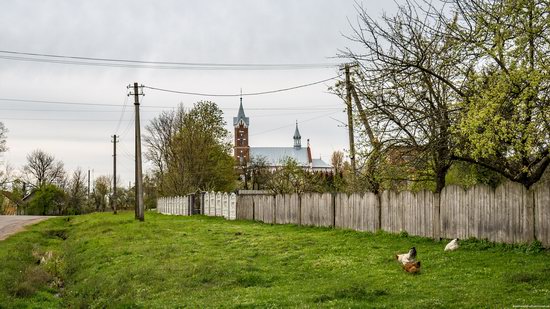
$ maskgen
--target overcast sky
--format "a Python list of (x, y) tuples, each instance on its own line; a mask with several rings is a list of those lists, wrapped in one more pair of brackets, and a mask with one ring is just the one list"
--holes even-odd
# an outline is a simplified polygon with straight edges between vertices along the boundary
[[(351, 33), (348, 20), (355, 20), (355, 2), (351, 0), (271, 0), (214, 1), (208, 0), (164, 1), (121, 1), (103, 0), (85, 1), (63, 0), (20, 1), (4, 0), (0, 12), (0, 50), (98, 58), (203, 63), (287, 64), (338, 63), (337, 51), (352, 44), (341, 35)], [(19, 169), (25, 164), (27, 154), (40, 148), (63, 161), (69, 172), (77, 168), (93, 170), (93, 177), (112, 174), (112, 134), (120, 135), (118, 147), (118, 172), (124, 186), (133, 180), (133, 113), (132, 98), (128, 98), (126, 85), (135, 82), (149, 86), (191, 92), (220, 93), (258, 92), (296, 86), (330, 78), (339, 74), (336, 68), (320, 68), (304, 70), (187, 70), (107, 67), (36, 62), (0, 58), (0, 120), (9, 130), (7, 142), (9, 149), (1, 159)], [(347, 132), (339, 121), (344, 121), (343, 102), (326, 90), (333, 81), (313, 86), (269, 95), (244, 97), (243, 102), (246, 114), (250, 119), (250, 146), (292, 146), (295, 120), (299, 122), (303, 145), (310, 139), (314, 158), (321, 157), (329, 163), (332, 151), (347, 149)], [(232, 132), (232, 117), (236, 115), (239, 102), (238, 97), (208, 97), (165, 93), (146, 89), (142, 104), (142, 132), (148, 122), (162, 111), (181, 103), (189, 107), (199, 100), (215, 101), (224, 111), (228, 129)], [(363, 1), (373, 17), (396, 9), (393, 1)], [(28, 101), (48, 101), (103, 104), (112, 106), (53, 104)]]

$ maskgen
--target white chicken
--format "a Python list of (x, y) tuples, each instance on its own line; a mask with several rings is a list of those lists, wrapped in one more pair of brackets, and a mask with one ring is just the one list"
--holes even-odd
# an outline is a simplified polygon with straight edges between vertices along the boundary
[(403, 254), (399, 254), (394, 257), (398, 260), (398, 261), (404, 265), (409, 263), (413, 263), (416, 262), (416, 253), (417, 255), (416, 249), (417, 248), (413, 247), (408, 251), (410, 252)]
[(457, 238), (455, 238), (446, 245), (444, 251), (453, 251), (459, 248), (459, 242), (458, 244), (459, 239)]

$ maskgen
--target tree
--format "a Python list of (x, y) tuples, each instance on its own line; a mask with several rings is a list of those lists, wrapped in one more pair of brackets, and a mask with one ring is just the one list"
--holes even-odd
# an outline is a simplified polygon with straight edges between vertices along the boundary
[(110, 186), (112, 182), (110, 177), (103, 175), (97, 178), (94, 182), (94, 193), (93, 197), (94, 199), (94, 203), (96, 211), (104, 211), (108, 207), (107, 202), (108, 196), (111, 191)]
[(268, 189), (272, 191), (276, 194), (301, 193), (306, 191), (306, 178), (304, 170), (301, 168), (296, 160), (289, 158), (283, 163), (282, 167), (276, 170), (271, 178), (268, 183)]
[[(363, 6), (358, 9), (360, 25), (355, 28), (353, 35), (350, 39), (361, 44), (365, 49), (361, 54), (349, 50), (342, 52), (342, 56), (352, 59), (357, 65), (353, 81), (353, 89), (357, 111), (370, 143), (368, 152), (367, 169), (375, 173), (377, 164), (382, 164), (381, 155), (401, 156), (400, 162), (409, 175), (398, 175), (412, 181), (432, 181), (437, 184), (435, 189), (438, 193), (445, 186), (445, 175), (451, 165), (452, 138), (450, 134), (452, 114), (457, 97), (445, 81), (461, 77), (460, 52), (454, 49), (448, 37), (444, 35), (445, 24), (431, 17), (436, 9), (429, 7), (426, 11), (407, 1), (393, 17), (384, 16), (381, 23), (371, 18)], [(373, 187), (378, 186), (373, 178)]]
[(265, 189), (272, 175), (271, 171), (269, 169), (268, 162), (266, 158), (261, 156), (257, 157), (253, 156), (248, 163), (247, 167), (247, 171), (249, 171), (253, 190), (261, 190)]
[[(177, 111), (165, 113), (153, 120), (151, 125), (147, 126), (147, 137), (145, 141), (148, 147), (148, 158), (154, 162), (155, 172), (162, 195), (182, 195), (200, 190), (205, 191), (209, 190), (230, 191), (236, 187), (236, 177), (233, 158), (230, 154), (231, 146), (229, 142), (229, 133), (226, 129), (222, 111), (212, 102), (202, 101), (195, 104), (191, 110), (185, 111), (180, 107)], [(171, 128), (164, 128), (161, 124), (171, 125)]]
[(34, 191), (34, 195), (30, 201), (27, 210), (27, 214), (42, 215), (63, 214), (63, 211), (65, 203), (65, 193), (61, 189), (56, 186), (52, 184), (44, 184)]
[(405, 169), (417, 180), (433, 180), (437, 192), (445, 185), (445, 176), (455, 159), (482, 165), (528, 187), (539, 179), (550, 162), (548, 146), (550, 139), (548, 89), (550, 78), (548, 63), (550, 59), (547, 22), (549, 11), (548, 2), (535, 0), (514, 1), (510, 0), (496, 1), (473, 0), (467, 2), (452, 0), (434, 4), (406, 1), (394, 17), (383, 16), (382, 24), (371, 18), (364, 7), (358, 7), (359, 23), (350, 39), (365, 48), (360, 54), (349, 49), (341, 54), (359, 64), (359, 71), (354, 82), (363, 106), (369, 113), (359, 115), (368, 117), (387, 151), (408, 154), (401, 161), (409, 166)]
[(74, 171), (70, 180), (68, 186), (66, 193), (67, 199), (67, 204), (64, 213), (69, 214), (81, 214), (86, 212), (87, 194), (86, 176), (82, 170), (79, 168)]
[(0, 153), (2, 153), (6, 151), (7, 149), (6, 141), (7, 135), (8, 130), (7, 129), (1, 121), (0, 123)]
[(23, 168), (29, 181), (34, 183), (35, 187), (40, 187), (46, 184), (63, 184), (65, 176), (64, 165), (62, 161), (56, 161), (54, 156), (47, 153), (41, 150), (36, 150), (27, 156), (27, 163)]
[(154, 175), (158, 183), (158, 189), (161, 193), (165, 191), (165, 185), (168, 169), (167, 164), (175, 159), (175, 156), (173, 144), (174, 137), (176, 133), (182, 130), (182, 121), (185, 111), (181, 104), (175, 111), (165, 111), (151, 121), (146, 127), (147, 134), (144, 137), (144, 142), (148, 147), (145, 156), (153, 165)]
[(459, 17), (458, 22), (448, 24), (448, 34), (472, 57), (468, 60), (472, 69), (465, 82), (466, 87), (461, 102), (461, 115), (455, 129), (460, 138), (460, 150), (455, 153), (454, 158), (480, 164), (528, 187), (539, 180), (550, 163), (550, 94), (548, 90), (550, 86), (550, 29), (547, 24), (550, 17), (550, 2), (541, 0), (501, 1), (477, 1), (455, 2), (455, 8)]

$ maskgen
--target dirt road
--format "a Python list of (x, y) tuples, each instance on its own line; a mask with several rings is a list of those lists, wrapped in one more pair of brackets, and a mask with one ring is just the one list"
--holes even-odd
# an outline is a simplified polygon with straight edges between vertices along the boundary
[(0, 240), (7, 238), (7, 237), (20, 231), (24, 230), (24, 226), (40, 222), (47, 219), (52, 217), (44, 216), (10, 216), (0, 215)]

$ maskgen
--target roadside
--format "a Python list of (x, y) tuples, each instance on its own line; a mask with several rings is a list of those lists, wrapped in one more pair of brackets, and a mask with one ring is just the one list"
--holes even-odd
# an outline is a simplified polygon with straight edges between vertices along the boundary
[(24, 226), (34, 224), (47, 219), (52, 218), (48, 216), (12, 216), (0, 215), (0, 240), (4, 240), (11, 235), (24, 230)]

